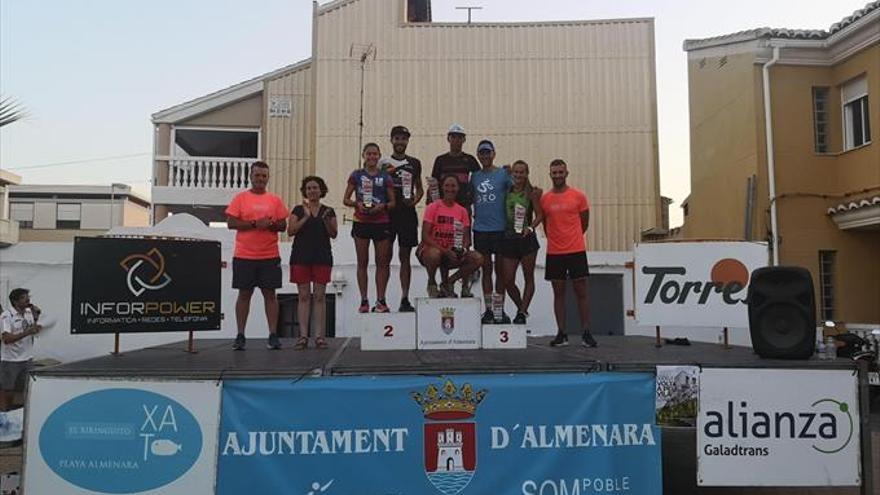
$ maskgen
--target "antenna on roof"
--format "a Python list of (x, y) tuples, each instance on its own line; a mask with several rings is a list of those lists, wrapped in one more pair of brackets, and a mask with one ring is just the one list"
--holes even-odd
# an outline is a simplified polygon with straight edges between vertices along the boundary
[(467, 22), (469, 24), (471, 23), (472, 19), (472, 11), (475, 10), (481, 10), (484, 8), (480, 6), (458, 6), (460, 7), (455, 7), (456, 10), (467, 10), (468, 15)]

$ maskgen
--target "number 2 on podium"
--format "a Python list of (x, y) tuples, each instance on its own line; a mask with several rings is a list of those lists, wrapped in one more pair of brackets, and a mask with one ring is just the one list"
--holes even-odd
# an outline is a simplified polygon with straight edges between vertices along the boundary
[(394, 336), (393, 332), (394, 328), (390, 325), (386, 325), (384, 328), (385, 331), (383, 335), (387, 338), (393, 338)]

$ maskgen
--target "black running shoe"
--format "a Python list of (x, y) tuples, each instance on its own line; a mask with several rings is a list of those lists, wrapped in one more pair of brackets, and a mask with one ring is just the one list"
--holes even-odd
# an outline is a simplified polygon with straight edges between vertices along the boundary
[(593, 348), (597, 347), (597, 343), (590, 332), (585, 331), (582, 335), (582, 345), (586, 347)]
[(399, 310), (399, 312), (415, 312), (415, 309), (411, 304), (408, 299), (409, 298), (403, 298), (400, 303)]
[(501, 324), (511, 324), (511, 320), (509, 316), (504, 312), (502, 312), (502, 317), (500, 321), (498, 322)]
[(235, 339), (233, 345), (233, 349), (236, 350), (245, 350), (246, 344), (246, 339), (244, 335), (242, 334), (238, 334)]
[(552, 347), (561, 347), (568, 346), (568, 338), (566, 334), (557, 334), (555, 338), (548, 344)]
[(488, 309), (483, 313), (481, 320), (481, 324), (493, 324), (494, 322), (494, 315), (492, 311)]
[(274, 350), (279, 350), (282, 346), (279, 337), (275, 334), (270, 334), (267, 344), (267, 349)]
[(527, 318), (525, 314), (519, 311), (513, 320), (513, 324), (522, 325), (526, 324), (526, 318)]

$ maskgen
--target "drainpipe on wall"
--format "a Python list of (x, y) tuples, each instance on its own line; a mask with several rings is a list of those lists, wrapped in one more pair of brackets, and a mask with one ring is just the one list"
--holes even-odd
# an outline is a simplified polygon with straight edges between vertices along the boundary
[(772, 266), (777, 266), (779, 263), (779, 250), (775, 178), (775, 167), (771, 107), (769, 68), (777, 63), (779, 59), (780, 50), (780, 46), (773, 46), (773, 55), (771, 60), (764, 64), (762, 69), (763, 81), (764, 112), (767, 158), (768, 180), (770, 210), (772, 249), (773, 255)]

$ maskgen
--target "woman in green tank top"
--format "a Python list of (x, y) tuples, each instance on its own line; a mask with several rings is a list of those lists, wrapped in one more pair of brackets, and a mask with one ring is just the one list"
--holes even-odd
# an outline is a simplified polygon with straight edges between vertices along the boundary
[[(502, 274), (507, 293), (518, 309), (513, 324), (525, 324), (530, 304), (535, 292), (534, 274), (536, 258), (539, 247), (535, 228), (544, 220), (540, 205), (542, 190), (532, 186), (529, 180), (529, 167), (526, 162), (519, 160), (512, 164), (511, 169), (513, 184), (506, 197), (506, 210), (507, 220), (505, 240), (499, 246), (499, 253), (502, 258)], [(516, 285), (516, 271), (521, 264), (525, 283), (522, 293)]]

